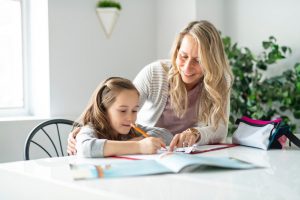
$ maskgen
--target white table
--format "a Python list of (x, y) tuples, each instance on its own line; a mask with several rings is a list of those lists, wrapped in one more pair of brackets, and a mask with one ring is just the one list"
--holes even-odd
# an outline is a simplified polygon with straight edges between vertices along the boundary
[(300, 200), (300, 151), (295, 149), (277, 150), (266, 151), (257, 149), (238, 146), (226, 149), (199, 154), (199, 156), (229, 156), (253, 162), (262, 165), (268, 166), (267, 168), (263, 168), (247, 170), (205, 170), (199, 173), (179, 174), (169, 174), (138, 177), (73, 181), (68, 163), (83, 163), (116, 162), (125, 161), (122, 159), (84, 159), (73, 156), (69, 157), (53, 158), (8, 163), (0, 164), (0, 200), (15, 199), (70, 199), (74, 200), (79, 199), (147, 199), (151, 200), (168, 199), (182, 199), (186, 200), (197, 199), (222, 199), (251, 200), (255, 199), (272, 200), (277, 199)]

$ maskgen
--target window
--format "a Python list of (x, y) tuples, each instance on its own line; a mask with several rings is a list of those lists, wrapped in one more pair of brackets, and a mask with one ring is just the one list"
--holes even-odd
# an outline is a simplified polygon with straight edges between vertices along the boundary
[(48, 0), (0, 0), (0, 117), (15, 117), (26, 116), (45, 117), (50, 115), (50, 98), (49, 75), (49, 62), (48, 9)]
[(0, 110), (2, 114), (5, 111), (6, 114), (13, 112), (24, 112), (26, 106), (24, 92), (23, 60), (22, 29), (21, 2), (17, 0), (0, 0), (0, 67)]

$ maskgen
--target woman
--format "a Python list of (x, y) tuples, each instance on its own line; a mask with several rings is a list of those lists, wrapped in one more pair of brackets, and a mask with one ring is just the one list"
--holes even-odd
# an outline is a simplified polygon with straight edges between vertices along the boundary
[[(142, 69), (135, 79), (134, 83), (140, 94), (140, 110), (136, 121), (140, 124), (148, 126), (155, 126), (168, 129), (173, 133), (174, 137), (170, 144), (170, 148), (172, 151), (175, 147), (190, 146), (196, 143), (200, 145), (205, 144), (209, 144), (222, 142), (226, 138), (228, 129), (228, 121), (230, 109), (230, 92), (233, 78), (231, 70), (226, 58), (221, 38), (216, 28), (209, 21), (195, 21), (190, 23), (179, 33), (174, 42), (170, 61), (160, 61), (152, 63)], [(70, 133), (68, 151), (71, 155), (75, 152), (74, 145), (74, 139)]]
[(216, 28), (210, 23), (206, 21), (196, 21), (188, 24), (188, 26), (181, 31), (174, 42), (171, 54), (171, 61), (162, 61), (153, 63), (145, 67), (135, 78), (134, 83), (141, 94), (140, 99), (140, 103), (141, 109), (138, 114), (138, 122), (150, 126), (162, 127), (170, 130), (175, 136), (171, 143), (170, 147), (187, 145), (190, 146), (196, 142), (199, 144), (206, 144), (222, 142), (225, 138), (227, 134), (229, 107), (230, 91), (232, 83), (232, 73), (227, 61), (221, 38)]

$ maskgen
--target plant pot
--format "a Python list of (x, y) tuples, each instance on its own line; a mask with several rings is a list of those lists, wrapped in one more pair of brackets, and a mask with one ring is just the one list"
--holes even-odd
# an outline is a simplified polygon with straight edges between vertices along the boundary
[(113, 30), (118, 19), (120, 12), (118, 9), (114, 8), (97, 8), (96, 10), (101, 24), (104, 30), (105, 34), (107, 37), (108, 38), (110, 37)]

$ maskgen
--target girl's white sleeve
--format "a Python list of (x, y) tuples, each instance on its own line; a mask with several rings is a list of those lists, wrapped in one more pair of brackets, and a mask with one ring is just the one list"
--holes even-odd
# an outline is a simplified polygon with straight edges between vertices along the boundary
[(100, 139), (96, 138), (95, 134), (93, 129), (88, 127), (82, 127), (79, 133), (76, 137), (76, 146), (77, 154), (78, 156), (91, 158), (104, 157), (104, 147), (106, 140), (107, 139)]

